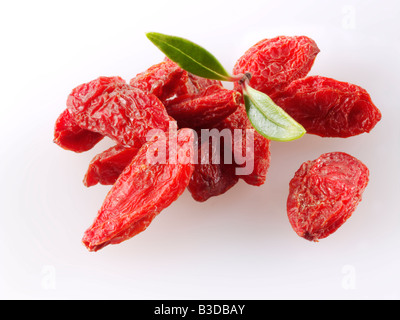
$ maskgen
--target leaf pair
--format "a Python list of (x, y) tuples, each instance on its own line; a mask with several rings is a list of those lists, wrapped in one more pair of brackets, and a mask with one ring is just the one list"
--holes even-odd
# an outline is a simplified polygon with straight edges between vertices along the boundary
[(175, 62), (183, 69), (198, 76), (205, 78), (223, 81), (240, 81), (242, 83), (244, 100), (248, 117), (254, 128), (262, 135), (268, 139), (279, 141), (289, 141), (297, 139), (301, 137), (306, 133), (305, 129), (278, 106), (265, 94), (249, 86), (248, 81), (242, 81), (240, 77), (230, 75), (213, 55), (205, 49), (198, 45), (188, 40), (183, 38), (156, 33), (151, 32), (146, 34), (149, 40), (154, 44), (169, 58)]

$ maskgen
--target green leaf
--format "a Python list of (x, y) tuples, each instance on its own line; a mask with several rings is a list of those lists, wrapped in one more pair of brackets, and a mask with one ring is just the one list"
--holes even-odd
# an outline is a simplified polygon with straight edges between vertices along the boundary
[(198, 45), (186, 39), (174, 36), (165, 35), (160, 33), (149, 32), (151, 33), (146, 33), (147, 38), (154, 44), (169, 58), (178, 64), (182, 68), (191, 73), (204, 78), (219, 80), (224, 81), (229, 81), (231, 78), (230, 74), (226, 71), (220, 63), (210, 52)]
[(244, 86), (243, 94), (248, 117), (254, 128), (262, 135), (268, 139), (278, 141), (289, 141), (297, 139), (303, 136), (307, 131), (281, 108), (275, 104), (269, 96), (252, 88), (246, 83)]

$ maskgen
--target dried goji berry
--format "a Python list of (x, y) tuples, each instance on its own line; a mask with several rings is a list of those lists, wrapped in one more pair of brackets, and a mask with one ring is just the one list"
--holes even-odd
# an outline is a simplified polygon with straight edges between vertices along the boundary
[(102, 94), (98, 95), (91, 91), (91, 87), (98, 91), (99, 84), (107, 80), (102, 77), (88, 84), (84, 84), (75, 88), (68, 98), (67, 103), (68, 109), (71, 114), (80, 127), (107, 136), (123, 146), (141, 146), (146, 140), (146, 135), (149, 130), (154, 129), (159, 129), (166, 130), (170, 119), (161, 101), (155, 96), (149, 93), (145, 93), (141, 90), (127, 85), (122, 88), (109, 92), (106, 90), (102, 90)]
[(225, 193), (230, 189), (238, 182), (238, 178), (235, 174), (235, 168), (233, 165), (221, 164), (211, 164), (198, 164), (196, 165), (188, 187), (188, 190), (196, 201), (203, 202), (209, 199), (209, 198), (221, 195)]
[[(92, 131), (81, 127), (76, 120), (73, 114), (67, 108), (58, 118), (55, 125), (54, 136), (54, 142), (65, 149), (77, 152), (82, 152), (87, 151), (94, 147), (104, 136), (101, 133)], [(79, 91), (74, 89), (68, 99), (67, 103), (76, 103), (75, 108), (85, 108), (92, 100), (97, 98), (105, 93), (110, 93), (117, 89), (130, 88), (123, 79), (119, 77), (99, 77), (98, 79), (79, 86)]]
[(328, 236), (334, 232), (352, 215), (362, 198), (362, 194), (368, 183), (369, 175), (369, 170), (363, 163), (354, 157), (345, 153), (337, 152), (322, 154), (317, 160), (304, 162), (296, 173), (294, 177), (290, 182), (289, 195), (287, 201), (287, 211), (289, 220), (295, 232), (300, 236), (311, 241), (317, 241)]
[(196, 76), (179, 67), (176, 63), (166, 57), (165, 60), (148, 68), (145, 72), (140, 73), (130, 80), (130, 85), (140, 89), (147, 93), (151, 93), (158, 97), (161, 101), (166, 106), (196, 97), (198, 95), (205, 89), (213, 85), (218, 85), (222, 88), (222, 84), (220, 81), (207, 79)]
[(305, 128), (308, 133), (315, 134), (324, 137), (348, 137), (371, 131), (381, 119), (381, 113), (378, 108), (374, 105), (369, 95), (366, 90), (356, 85), (320, 76), (311, 76), (293, 81), (285, 90), (273, 96), (273, 100)]
[(181, 102), (168, 105), (166, 105), (167, 112), (178, 122), (178, 127), (203, 128), (208, 128), (219, 122), (234, 112), (240, 104), (241, 98), (241, 94), (236, 91), (223, 88), (218, 85), (212, 85), (205, 89), (199, 94), (193, 97), (193, 96)]
[[(188, 186), (188, 190), (196, 201), (203, 202), (213, 197), (223, 194), (233, 187), (238, 182), (238, 178), (235, 174), (235, 165), (226, 160), (224, 150), (224, 146), (219, 139), (215, 145), (209, 141), (204, 141), (201, 144), (201, 137), (200, 135), (198, 146), (198, 161), (195, 166), (190, 182)], [(229, 147), (229, 153), (233, 152)]]
[[(153, 138), (142, 146), (136, 155), (119, 177), (108, 194), (93, 224), (84, 234), (83, 243), (90, 251), (96, 251), (110, 244), (117, 244), (132, 237), (146, 229), (155, 216), (167, 207), (181, 195), (187, 187), (194, 168), (193, 161), (182, 162), (169, 158), (169, 140), (166, 136), (153, 136)], [(194, 154), (194, 135), (191, 129), (180, 129), (177, 134), (177, 147), (176, 154)], [(165, 146), (166, 163), (155, 163), (149, 160), (149, 152), (157, 151), (160, 145)]]
[(99, 183), (103, 185), (113, 185), (123, 171), (131, 162), (133, 158), (137, 153), (139, 149), (138, 147), (125, 147), (120, 145), (116, 145), (95, 156), (90, 163), (87, 171), (84, 178), (84, 185), (88, 187), (93, 186)]
[[(252, 76), (249, 83), (251, 87), (264, 93), (270, 95), (282, 89), (288, 85), (294, 80), (306, 76), (310, 70), (319, 51), (315, 42), (311, 39), (305, 36), (281, 36), (270, 39), (265, 39), (252, 46), (236, 63), (232, 73), (236, 75), (247, 72), (251, 72)], [(236, 90), (241, 90), (240, 84), (235, 84)]]
[(79, 126), (70, 114), (68, 110), (69, 109), (65, 109), (58, 118), (55, 124), (54, 135), (54, 142), (59, 146), (66, 150), (73, 151), (79, 153), (87, 151), (93, 148), (97, 143), (103, 139), (103, 135), (98, 133), (83, 129)]
[[(189, 98), (194, 97), (201, 93), (205, 89), (211, 86), (217, 85), (223, 88), (222, 82), (218, 80), (208, 79), (200, 77), (196, 75), (190, 73), (185, 70), (181, 69), (183, 71), (180, 83), (175, 85), (173, 89), (174, 96), (172, 96), (167, 99), (163, 99), (162, 102), (167, 105), (174, 103), (180, 102)], [(178, 65), (167, 57), (164, 60), (180, 68)]]
[(222, 82), (218, 80), (208, 79), (197, 76), (190, 73), (188, 73), (188, 81), (190, 85), (191, 86), (196, 89), (198, 93), (202, 92), (205, 89), (211, 86), (213, 86), (217, 85), (221, 87), (223, 87)]
[(145, 92), (154, 94), (156, 96), (163, 102), (168, 99), (173, 98), (178, 90), (183, 86), (185, 86), (188, 79), (186, 71), (182, 69), (175, 63), (170, 60), (166, 60), (152, 66), (144, 72), (140, 73), (130, 80), (130, 85), (140, 89)]
[(101, 96), (106, 93), (111, 93), (118, 89), (129, 89), (130, 87), (125, 80), (120, 77), (116, 76), (117, 77), (100, 77), (87, 83), (82, 84), (77, 87), (73, 89), (67, 100), (67, 106), (76, 109), (84, 109), (88, 108), (93, 101), (97, 98)]

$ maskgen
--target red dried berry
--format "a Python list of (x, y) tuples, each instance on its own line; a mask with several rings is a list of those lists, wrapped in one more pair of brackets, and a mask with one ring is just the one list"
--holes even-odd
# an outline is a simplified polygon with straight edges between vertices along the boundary
[[(97, 251), (110, 244), (117, 244), (130, 238), (146, 229), (156, 215), (166, 208), (182, 194), (188, 185), (194, 168), (193, 161), (184, 162), (169, 158), (169, 139), (164, 136), (155, 136), (140, 149), (132, 161), (119, 177), (108, 194), (93, 224), (85, 233), (82, 241), (89, 251)], [(178, 135), (176, 155), (182, 155), (193, 154), (194, 135), (191, 129), (180, 129)], [(166, 163), (155, 163), (151, 161), (151, 156), (162, 144), (165, 148)]]
[[(157, 129), (166, 130), (170, 119), (162, 103), (157, 97), (153, 95), (127, 85), (122, 88), (108, 92), (108, 90), (98, 90), (99, 83), (106, 82), (107, 78), (101, 77), (88, 84), (84, 84), (74, 89), (70, 95), (67, 102), (68, 109), (71, 114), (80, 127), (107, 136), (123, 146), (141, 146), (146, 140), (146, 134), (152, 129)], [(92, 89), (96, 91), (102, 91), (102, 95), (98, 95), (91, 91)]]
[(57, 120), (55, 124), (54, 135), (54, 142), (59, 146), (66, 150), (73, 151), (79, 153), (87, 151), (93, 148), (97, 143), (103, 139), (103, 135), (98, 133), (83, 129), (79, 126), (70, 114), (67, 108), (62, 113)]
[(158, 97), (162, 102), (170, 98), (173, 98), (179, 88), (186, 85), (187, 79), (187, 72), (179, 67), (177, 64), (170, 60), (168, 61), (164, 61), (152, 66), (144, 72), (140, 73), (130, 80), (130, 85), (134, 87), (138, 88), (147, 93), (151, 93)]
[(166, 105), (167, 112), (177, 121), (179, 127), (200, 128), (209, 128), (221, 121), (234, 112), (240, 104), (241, 98), (241, 94), (234, 90), (230, 90), (223, 88), (218, 85), (212, 85), (196, 96), (192, 96), (182, 102)]
[(121, 77), (115, 76), (117, 77), (100, 77), (94, 80), (87, 83), (82, 84), (77, 87), (73, 89), (67, 100), (67, 106), (76, 109), (85, 109), (89, 108), (91, 103), (97, 98), (107, 93), (111, 93), (116, 90), (121, 89), (127, 89), (132, 88)]
[(181, 68), (174, 62), (167, 58), (163, 62), (154, 65), (144, 72), (139, 74), (129, 82), (132, 86), (140, 89), (147, 93), (155, 94), (166, 107), (169, 115), (178, 121), (179, 127), (188, 127), (193, 128), (206, 127), (214, 124), (218, 122), (234, 111), (236, 103), (239, 99), (240, 94), (234, 91), (225, 89), (220, 81), (207, 79), (202, 78), (189, 73)]
[[(313, 40), (305, 36), (281, 36), (270, 39), (266, 39), (259, 42), (250, 48), (236, 63), (233, 70), (233, 74), (237, 75), (249, 71), (252, 75), (249, 85), (255, 89), (270, 95), (283, 89), (293, 81), (307, 75), (311, 68), (317, 55), (320, 51)], [(241, 91), (241, 86), (235, 83), (235, 89)]]
[(235, 168), (233, 165), (219, 164), (214, 164), (197, 164), (188, 187), (188, 190), (191, 194), (194, 200), (201, 202), (207, 201), (209, 198), (218, 196), (224, 194), (234, 186), (238, 182), (238, 178), (235, 174)]
[(140, 89), (145, 92), (153, 94), (159, 98), (163, 104), (167, 106), (193, 98), (200, 94), (205, 89), (213, 85), (218, 85), (222, 88), (222, 82), (215, 80), (205, 79), (194, 75), (179, 67), (176, 63), (166, 57), (165, 60), (148, 68), (145, 72), (140, 73), (130, 80), (130, 85)]
[[(59, 117), (56, 122), (54, 133), (54, 142), (65, 149), (77, 152), (82, 152), (87, 151), (94, 147), (104, 136), (100, 133), (91, 131), (86, 128), (82, 128), (77, 122), (67, 108)], [(110, 93), (118, 89), (129, 88), (129, 87), (123, 79), (119, 77), (102, 77), (85, 84), (79, 85), (79, 93), (75, 88), (67, 100), (67, 106), (70, 99), (76, 103), (78, 107), (85, 108), (86, 105), (91, 103), (92, 100), (106, 93)]]
[(103, 185), (113, 185), (123, 171), (131, 162), (134, 157), (137, 153), (139, 149), (138, 147), (125, 147), (120, 145), (116, 145), (95, 156), (91, 162), (87, 171), (84, 178), (84, 184), (87, 188), (95, 185), (99, 183)]
[(188, 99), (193, 98), (200, 94), (206, 89), (211, 86), (216, 86), (223, 87), (222, 82), (217, 80), (203, 78), (190, 73), (185, 70), (181, 69), (178, 65), (167, 57), (166, 56), (165, 61), (175, 65), (175, 67), (179, 68), (183, 71), (180, 83), (175, 85), (175, 86), (172, 90), (173, 94), (167, 99), (162, 99), (162, 102), (167, 106), (176, 103), (181, 102)]
[[(188, 85), (193, 88), (194, 87), (198, 94), (208, 87), (217, 85), (221, 87), (223, 87), (222, 82), (218, 80), (208, 79), (197, 76), (190, 73), (188, 73)], [(188, 90), (189, 92), (194, 90)]]
[[(201, 137), (199, 137), (198, 150), (198, 160), (188, 186), (188, 190), (191, 194), (194, 200), (201, 202), (205, 201), (212, 197), (218, 196), (223, 194), (233, 187), (238, 182), (238, 178), (235, 174), (235, 164), (229, 163), (225, 156), (223, 143), (219, 142), (213, 145), (211, 141), (204, 141), (201, 145)], [(232, 152), (229, 147), (229, 152)]]
[(307, 133), (315, 134), (324, 137), (348, 137), (371, 131), (381, 119), (381, 113), (378, 108), (374, 105), (367, 91), (356, 85), (320, 76), (310, 76), (293, 82), (282, 92), (272, 97), (276, 104), (280, 106), (306, 129)]
[(362, 198), (362, 194), (368, 183), (369, 175), (369, 170), (361, 161), (345, 153), (337, 152), (323, 154), (315, 161), (308, 161), (304, 163), (295, 174), (294, 178), (290, 182), (289, 195), (287, 201), (287, 211), (289, 220), (294, 230), (299, 236), (311, 241), (317, 241), (328, 236), (334, 232), (352, 215)]

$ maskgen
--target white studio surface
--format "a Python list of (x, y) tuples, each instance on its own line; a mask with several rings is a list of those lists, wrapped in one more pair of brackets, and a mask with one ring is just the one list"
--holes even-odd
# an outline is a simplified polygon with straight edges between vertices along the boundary
[[(400, 212), (398, 203), (400, 187), (400, 139), (398, 98), (400, 78), (400, 3), (394, 0), (296, 1), (142, 1), (0, 1), (0, 136), (1, 142), (0, 189), (0, 298), (7, 299), (400, 299)], [(110, 246), (96, 253), (89, 253), (81, 243), (82, 234), (92, 222), (109, 188), (104, 186), (84, 187), (81, 181), (91, 159), (112, 143), (104, 140), (88, 153), (76, 154), (61, 149), (52, 142), (54, 121), (64, 109), (67, 96), (75, 86), (101, 76), (120, 76), (127, 80), (161, 60), (164, 55), (144, 37), (148, 30), (185, 37), (203, 46), (214, 54), (229, 71), (247, 49), (261, 39), (283, 35), (306, 35), (314, 39), (321, 50), (310, 73), (356, 84), (366, 89), (382, 113), (382, 119), (371, 133), (345, 139), (331, 139), (308, 135), (299, 140), (286, 143), (273, 142), (271, 148), (271, 165), (265, 186), (253, 187), (241, 182), (225, 194), (203, 203), (196, 203), (187, 192), (158, 216), (145, 232), (117, 246)], [(347, 152), (364, 162), (371, 169), (370, 182), (354, 215), (334, 234), (318, 243), (311, 243), (297, 236), (291, 228), (286, 215), (286, 202), (289, 181), (302, 163), (330, 151)]]

